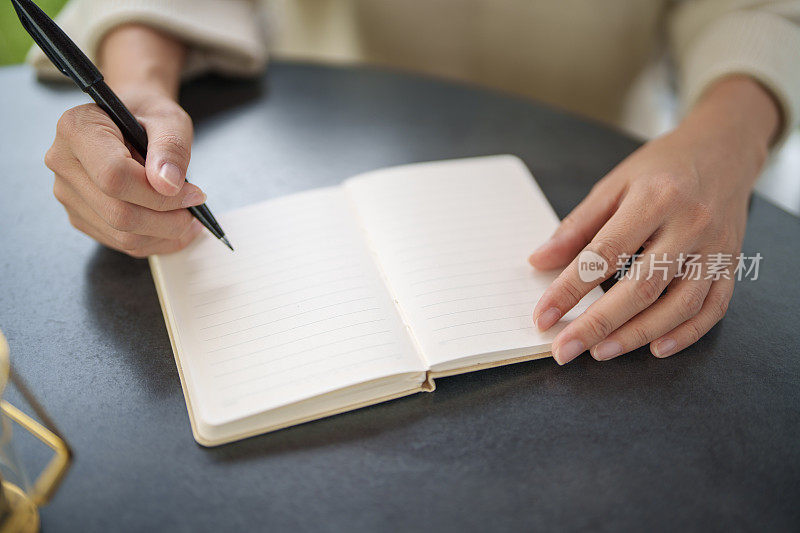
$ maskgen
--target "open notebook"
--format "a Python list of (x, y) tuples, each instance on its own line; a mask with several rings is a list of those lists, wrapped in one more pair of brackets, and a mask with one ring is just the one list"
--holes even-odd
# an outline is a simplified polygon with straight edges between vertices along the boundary
[(236, 253), (228, 253), (214, 238), (205, 234), (180, 253), (151, 257), (151, 266), (180, 374), (195, 439), (204, 446), (216, 445), (421, 391), (432, 391), (435, 378), (549, 355), (550, 343), (557, 332), (602, 293), (597, 289), (550, 331), (541, 334), (532, 324), (532, 307), (556, 274), (537, 272), (526, 261), (528, 254), (556, 229), (557, 217), (522, 162), (514, 156), (494, 156), (402, 166), (375, 171), (346, 180), (341, 186), (311, 190), (245, 207), (219, 218), (234, 242)]

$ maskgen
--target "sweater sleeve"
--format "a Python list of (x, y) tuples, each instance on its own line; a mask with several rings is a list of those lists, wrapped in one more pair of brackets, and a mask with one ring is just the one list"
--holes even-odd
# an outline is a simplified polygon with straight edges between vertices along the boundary
[(679, 72), (679, 89), (684, 109), (689, 109), (712, 83), (722, 77), (732, 74), (742, 74), (751, 76), (772, 92), (782, 111), (782, 127), (777, 144), (781, 143), (800, 122), (800, 1), (700, 0), (682, 2), (671, 15), (669, 34), (673, 53)]
[[(141, 23), (182, 39), (189, 48), (184, 73), (186, 77), (208, 71), (214, 71), (228, 75), (246, 76), (257, 74), (265, 67), (267, 54), (257, 2), (253, 0), (70, 0), (57, 17), (60, 26), (93, 61), (97, 62), (98, 48), (104, 36), (114, 27), (127, 23)], [(41, 78), (58, 79), (64, 77), (35, 45), (27, 55), (27, 62), (33, 65)]]

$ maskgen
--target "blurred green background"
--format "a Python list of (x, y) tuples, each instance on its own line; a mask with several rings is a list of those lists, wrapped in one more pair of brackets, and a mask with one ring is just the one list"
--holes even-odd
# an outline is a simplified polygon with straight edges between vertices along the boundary
[[(23, 61), (28, 49), (32, 46), (33, 42), (22, 27), (10, 2), (6, 0), (0, 0), (0, 65), (5, 65), (19, 63)], [(36, 0), (37, 5), (52, 17), (56, 15), (66, 2), (66, 0)]]

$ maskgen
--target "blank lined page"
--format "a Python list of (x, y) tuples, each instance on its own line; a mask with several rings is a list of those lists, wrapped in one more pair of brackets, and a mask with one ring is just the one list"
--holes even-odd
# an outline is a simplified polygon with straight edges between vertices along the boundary
[(372, 172), (348, 180), (346, 187), (403, 313), (431, 366), (471, 356), (527, 349), (534, 353), (548, 350), (554, 335), (602, 293), (597, 289), (550, 331), (541, 334), (532, 324), (532, 311), (539, 297), (556, 276), (554, 272), (537, 272), (526, 262), (530, 253), (550, 236), (558, 224), (558, 219), (523, 163), (513, 156), (493, 156), (460, 160), (410, 165)]
[(425, 366), (415, 350), (384, 285), (341, 188), (325, 188), (276, 199), (227, 214), (219, 220), (237, 249), (232, 254), (211, 236), (204, 234), (182, 252), (155, 258), (167, 312), (191, 403), (206, 424), (220, 424), (369, 380), (409, 372), (424, 372)]

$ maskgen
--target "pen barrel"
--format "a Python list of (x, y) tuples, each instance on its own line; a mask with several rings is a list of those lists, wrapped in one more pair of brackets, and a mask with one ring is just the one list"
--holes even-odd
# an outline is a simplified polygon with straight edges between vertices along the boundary
[(144, 159), (146, 158), (148, 141), (146, 131), (104, 81), (100, 81), (86, 88), (85, 92), (90, 95), (100, 108), (109, 115), (112, 120), (120, 129), (125, 139), (139, 154)]
[(188, 209), (192, 215), (206, 227), (216, 238), (220, 239), (225, 235), (222, 229), (219, 225), (211, 212), (205, 204), (200, 204), (202, 205), (189, 207)]

